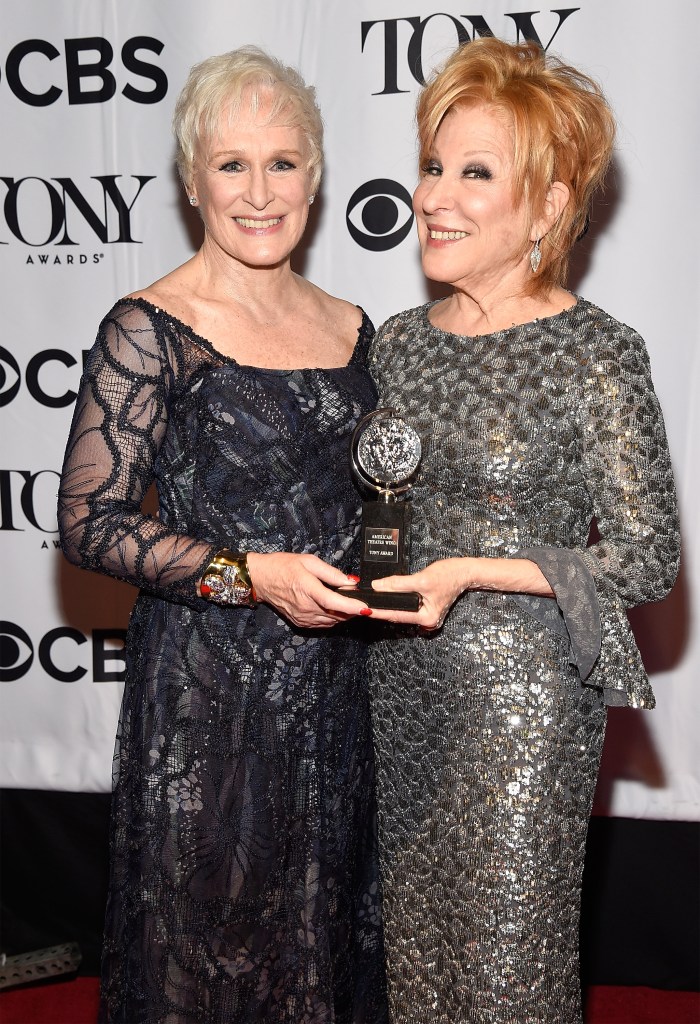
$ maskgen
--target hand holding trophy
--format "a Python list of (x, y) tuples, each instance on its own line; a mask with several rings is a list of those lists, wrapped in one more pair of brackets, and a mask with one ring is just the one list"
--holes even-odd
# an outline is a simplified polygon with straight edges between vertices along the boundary
[(350, 457), (353, 471), (365, 488), (378, 492), (376, 499), (363, 501), (362, 514), (360, 582), (356, 590), (342, 590), (349, 596), (355, 596), (365, 602), (369, 607), (417, 612), (422, 598), (417, 592), (380, 592), (372, 589), (372, 580), (382, 577), (408, 574), (409, 568), (411, 507), (403, 498), (410, 488), (421, 457), (421, 443), (418, 434), (391, 407), (374, 411), (360, 420), (352, 436)]

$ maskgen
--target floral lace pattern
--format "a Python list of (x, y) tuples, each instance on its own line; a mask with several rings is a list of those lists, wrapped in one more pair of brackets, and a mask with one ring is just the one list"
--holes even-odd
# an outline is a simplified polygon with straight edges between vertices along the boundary
[[(122, 300), (103, 321), (82, 381), (66, 455), (58, 503), (64, 553), (76, 564), (125, 579), (141, 588), (128, 629), (126, 683), (116, 752), (112, 834), (112, 869), (104, 948), (102, 1018), (109, 1022), (161, 1024), (381, 1024), (386, 1018), (373, 759), (365, 666), (366, 646), (353, 626), (317, 632), (294, 629), (270, 607), (221, 608), (195, 597), (194, 583), (216, 549), (313, 552), (347, 572), (355, 568), (360, 503), (348, 467), (348, 438), (359, 417), (374, 406), (375, 392), (364, 365), (372, 328), (365, 315), (352, 358), (345, 368), (278, 371), (242, 366), (222, 356), (188, 327), (143, 300)], [(154, 478), (160, 499), (157, 519), (141, 512), (142, 497)]]

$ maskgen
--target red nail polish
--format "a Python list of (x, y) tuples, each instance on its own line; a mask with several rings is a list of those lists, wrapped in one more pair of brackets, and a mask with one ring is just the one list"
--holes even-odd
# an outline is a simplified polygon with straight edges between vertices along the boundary
[(359, 614), (365, 616), (371, 616), (373, 613), (371, 608), (366, 607), (361, 609)]
[(352, 581), (356, 583), (360, 583), (360, 577), (354, 574), (347, 574), (347, 578)]

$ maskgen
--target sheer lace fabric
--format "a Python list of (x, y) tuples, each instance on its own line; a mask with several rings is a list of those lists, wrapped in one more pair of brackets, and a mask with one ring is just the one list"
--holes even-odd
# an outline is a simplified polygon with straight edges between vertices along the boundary
[[(86, 367), (67, 448), (59, 500), (59, 517), (65, 554), (78, 565), (124, 579), (141, 588), (128, 630), (126, 683), (115, 761), (111, 880), (104, 949), (102, 1018), (111, 1022), (369, 1024), (385, 1020), (380, 894), (377, 867), (374, 771), (366, 680), (366, 645), (350, 626), (328, 632), (295, 630), (269, 607), (221, 609), (196, 597), (194, 585), (215, 549), (313, 552), (347, 572), (354, 569), (359, 500), (348, 470), (348, 437), (359, 417), (374, 406), (375, 393), (364, 364), (373, 327), (364, 316), (353, 357), (345, 368), (280, 371), (246, 367), (223, 357), (185, 325), (142, 300), (123, 300), (105, 317)], [(155, 478), (160, 503), (157, 519), (141, 512), (142, 497)]]

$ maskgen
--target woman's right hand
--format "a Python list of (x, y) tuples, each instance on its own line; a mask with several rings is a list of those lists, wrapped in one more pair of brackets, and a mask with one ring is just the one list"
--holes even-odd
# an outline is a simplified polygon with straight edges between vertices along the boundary
[(329, 587), (351, 586), (357, 582), (357, 577), (351, 577), (312, 554), (297, 554), (286, 552), (260, 553), (251, 552), (247, 556), (247, 566), (257, 599), (272, 606), (285, 618), (300, 628), (327, 628), (362, 613), (368, 607), (361, 601), (345, 597)]

